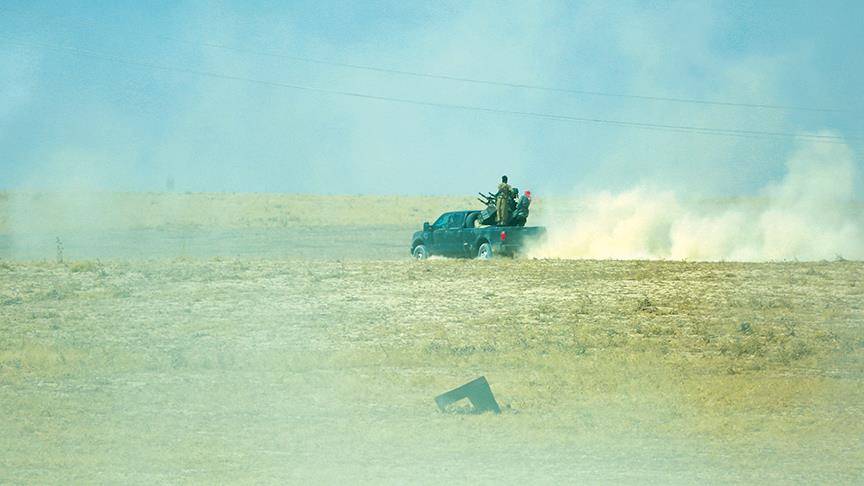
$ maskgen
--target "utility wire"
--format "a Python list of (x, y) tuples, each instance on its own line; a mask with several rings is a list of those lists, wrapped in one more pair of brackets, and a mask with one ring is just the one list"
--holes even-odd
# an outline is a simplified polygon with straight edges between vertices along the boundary
[(796, 139), (839, 144), (851, 139), (859, 139), (864, 137), (847, 137), (831, 135), (719, 128), (684, 125), (661, 124), (564, 115), (540, 112), (511, 110), (468, 105), (444, 103), (369, 94), (365, 93), (323, 88), (258, 79), (195, 69), (165, 65), (143, 61), (138, 61), (90, 50), (67, 46), (18, 41), (0, 34), (10, 44), (25, 48), (38, 48), (70, 53), (75, 55), (127, 65), (163, 71), (189, 74), (218, 79), (246, 82), (261, 85), (317, 93), (436, 108), (497, 114), (572, 122), (588, 123), (651, 130), (708, 135), (755, 138)]
[[(581, 95), (630, 99), (635, 100), (716, 106), (760, 109), (782, 111), (799, 111), (833, 113), (848, 113), (845, 109), (758, 103), (750, 103), (678, 97), (632, 94), (554, 87), (534, 84), (473, 78), (444, 74), (397, 69), (361, 64), (318, 59), (275, 52), (258, 50), (204, 41), (197, 41), (155, 34), (154, 38), (172, 42), (223, 50), (238, 53), (269, 57), (297, 62), (411, 77), (433, 79), (464, 83), (576, 95)], [(95, 20), (78, 18), (88, 24), (102, 25)], [(1, 7), (2, 11), (23, 13), (23, 11)], [(55, 16), (45, 16), (44, 18), (59, 17)]]
[(240, 53), (271, 57), (299, 62), (360, 70), (413, 77), (443, 80), (474, 84), (569, 94), (619, 98), (649, 101), (655, 101), (732, 107), (753, 108), (783, 111), (801, 111), (835, 113), (843, 113), (847, 111), (840, 109), (768, 104), (735, 102), (675, 97), (655, 96), (595, 91), (545, 86), (532, 84), (471, 78), (451, 75), (420, 72), (317, 59), (266, 51), (260, 51), (209, 42), (199, 42), (159, 36), (163, 39)]

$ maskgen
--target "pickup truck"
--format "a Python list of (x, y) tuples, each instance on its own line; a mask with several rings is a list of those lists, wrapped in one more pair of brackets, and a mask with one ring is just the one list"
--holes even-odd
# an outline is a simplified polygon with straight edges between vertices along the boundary
[(432, 225), (425, 221), (422, 230), (414, 233), (412, 237), (411, 254), (415, 259), (425, 259), (432, 255), (469, 258), (488, 259), (495, 255), (515, 256), (523, 250), (528, 243), (539, 240), (545, 236), (546, 228), (540, 227), (506, 226), (478, 226), (477, 221), (481, 211), (469, 210), (443, 213)]

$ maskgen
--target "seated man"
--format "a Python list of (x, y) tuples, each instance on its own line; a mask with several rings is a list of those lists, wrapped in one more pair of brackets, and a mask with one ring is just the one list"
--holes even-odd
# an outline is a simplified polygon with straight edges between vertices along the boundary
[(519, 198), (519, 192), (518, 188), (513, 187), (511, 190), (511, 195), (508, 203), (511, 215), (517, 208), (517, 201)]
[(513, 214), (510, 223), (515, 226), (525, 226), (529, 212), (531, 193), (530, 191), (526, 191), (519, 199), (519, 201)]

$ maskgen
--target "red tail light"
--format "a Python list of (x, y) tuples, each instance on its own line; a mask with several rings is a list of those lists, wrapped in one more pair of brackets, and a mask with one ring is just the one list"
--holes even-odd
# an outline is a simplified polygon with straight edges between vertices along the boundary
[(506, 231), (502, 231), (500, 235), (500, 239), (503, 241), (506, 240), (507, 236)]

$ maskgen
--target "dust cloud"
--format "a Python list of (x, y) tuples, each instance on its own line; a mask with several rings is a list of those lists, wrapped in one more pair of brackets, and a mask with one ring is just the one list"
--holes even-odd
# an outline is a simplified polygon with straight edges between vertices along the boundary
[(532, 256), (543, 258), (662, 259), (716, 261), (742, 261), (864, 259), (864, 220), (859, 202), (855, 202), (854, 183), (856, 172), (853, 154), (845, 145), (814, 144), (800, 146), (786, 162), (786, 172), (781, 180), (767, 184), (755, 198), (694, 201), (680, 197), (676, 192), (637, 187), (620, 193), (599, 192), (565, 202), (547, 202), (543, 219), (549, 230), (548, 240), (532, 252)]

